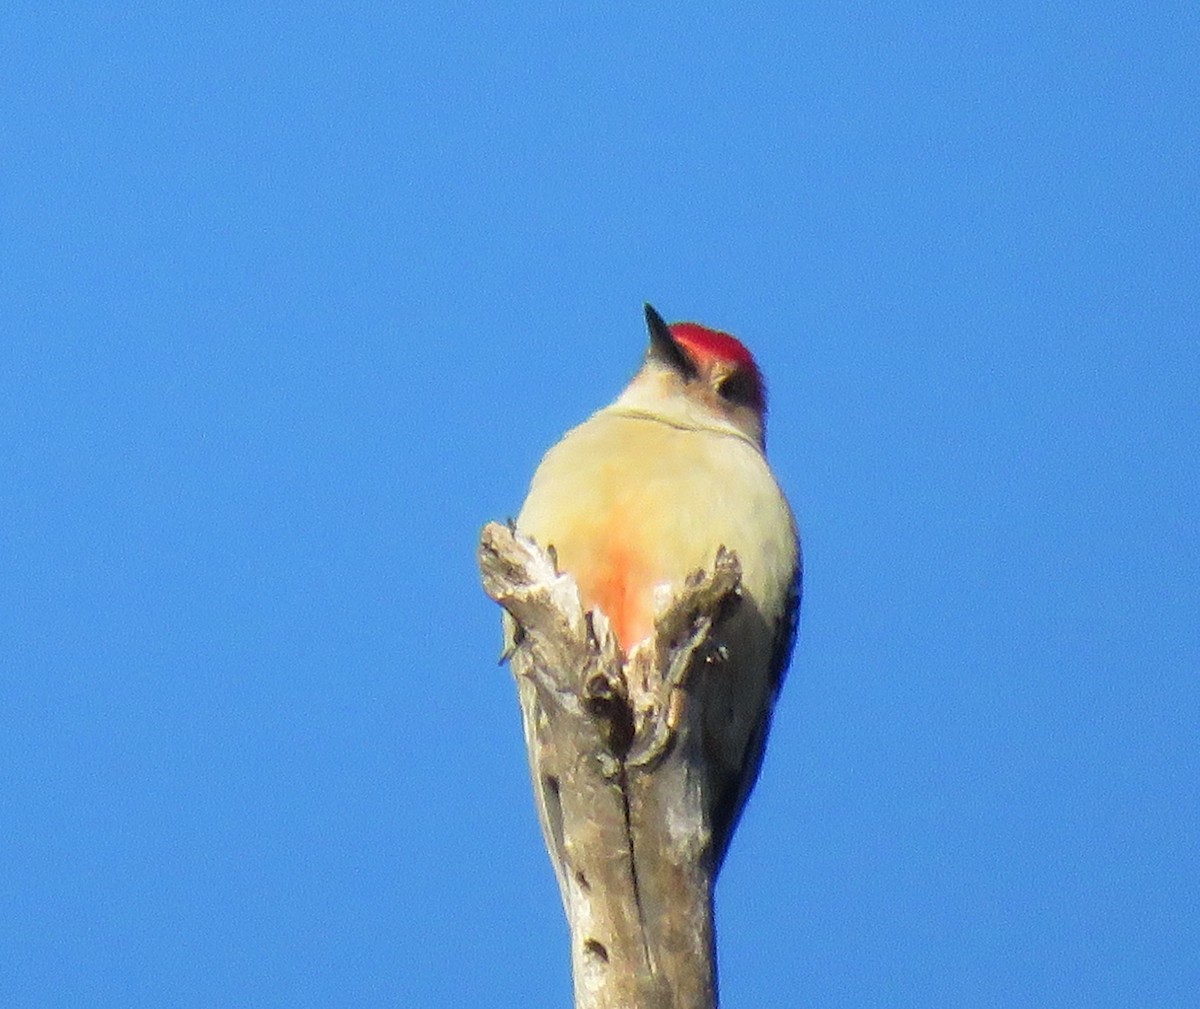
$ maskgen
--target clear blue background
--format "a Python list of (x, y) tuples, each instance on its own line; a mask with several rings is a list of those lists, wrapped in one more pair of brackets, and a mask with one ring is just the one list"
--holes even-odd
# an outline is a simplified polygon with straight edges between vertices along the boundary
[(771, 457), (802, 521), (809, 570), (801, 638), (763, 776), (718, 888), (725, 1007), (1191, 1007), (1200, 1004), (1200, 541), (1197, 530), (1200, 423), (1200, 13), (1194, 2), (1148, 4), (565, 4), (3, 5), (0, 48), (0, 1005), (26, 1007), (566, 1007), (570, 998), (565, 928), (528, 795), (514, 689), (498, 657), (497, 611), (478, 589), (473, 549), (482, 523), (514, 514), (542, 450), (621, 389), (644, 349), (641, 303), (736, 332), (756, 351), (772, 385)]

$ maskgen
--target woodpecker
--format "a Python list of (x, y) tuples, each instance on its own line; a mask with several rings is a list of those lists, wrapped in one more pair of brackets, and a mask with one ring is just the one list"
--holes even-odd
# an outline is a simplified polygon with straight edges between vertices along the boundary
[(800, 545), (793, 514), (765, 458), (766, 393), (763, 378), (749, 350), (732, 335), (686, 321), (668, 326), (650, 305), (644, 306), (650, 340), (641, 369), (616, 400), (567, 433), (542, 459), (516, 522), (517, 530), (555, 551), (559, 569), (575, 577), (585, 609), (600, 609), (608, 618), (626, 657), (653, 635), (655, 616), (692, 572), (711, 568), (720, 546), (737, 553), (742, 569), (742, 603), (714, 631), (724, 662), (707, 681), (703, 743), (706, 773), (702, 786), (711, 834), (711, 856), (718, 871), (746, 801), (759, 773), (772, 711), (793, 648), (801, 585)]

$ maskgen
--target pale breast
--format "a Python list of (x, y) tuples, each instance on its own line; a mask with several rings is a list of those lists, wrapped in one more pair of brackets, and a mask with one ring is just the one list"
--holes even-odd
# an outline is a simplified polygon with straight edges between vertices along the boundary
[(711, 564), (719, 545), (737, 552), (743, 563), (745, 590), (765, 615), (780, 610), (796, 565), (796, 536), (790, 510), (758, 448), (736, 436), (705, 430), (683, 429), (654, 420), (602, 411), (566, 435), (542, 460), (517, 523), (519, 530), (557, 551), (560, 568), (575, 576), (587, 607), (600, 607), (610, 619), (626, 651), (651, 633), (658, 600), (694, 570)]

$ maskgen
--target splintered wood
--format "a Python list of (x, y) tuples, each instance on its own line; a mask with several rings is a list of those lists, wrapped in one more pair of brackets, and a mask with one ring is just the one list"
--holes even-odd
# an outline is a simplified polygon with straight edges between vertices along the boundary
[(478, 553), (484, 589), (506, 612), (506, 652), (518, 686), (535, 797), (546, 844), (555, 869), (570, 930), (576, 1009), (716, 1009), (712, 893), (716, 870), (703, 793), (704, 761), (695, 678), (724, 673), (721, 650), (709, 641), (710, 629), (740, 601), (740, 566), (734, 554), (721, 550), (711, 571), (696, 572), (657, 620), (654, 636), (624, 656), (604, 614), (584, 611), (574, 579), (558, 571), (553, 556), (505, 525), (493, 523), (484, 528)]

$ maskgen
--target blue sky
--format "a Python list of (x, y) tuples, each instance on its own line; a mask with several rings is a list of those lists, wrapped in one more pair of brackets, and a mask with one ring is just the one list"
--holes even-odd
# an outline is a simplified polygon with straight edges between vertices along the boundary
[(565, 928), (528, 793), (514, 690), (498, 656), (497, 611), (478, 589), (473, 554), (480, 525), (515, 513), (541, 451), (625, 384), (644, 349), (641, 303), (738, 333), (755, 351), (771, 383), (770, 456), (801, 520), (808, 571), (800, 640), (763, 773), (717, 891), (725, 1007), (1186, 1007), (1200, 999), (1200, 625), (1198, 493), (1200, 18), (1194, 4), (657, 5), (57, 5), (8, 3), (0, 15), (0, 465), (0, 1003), (7, 1007), (564, 1007), (570, 994)]

